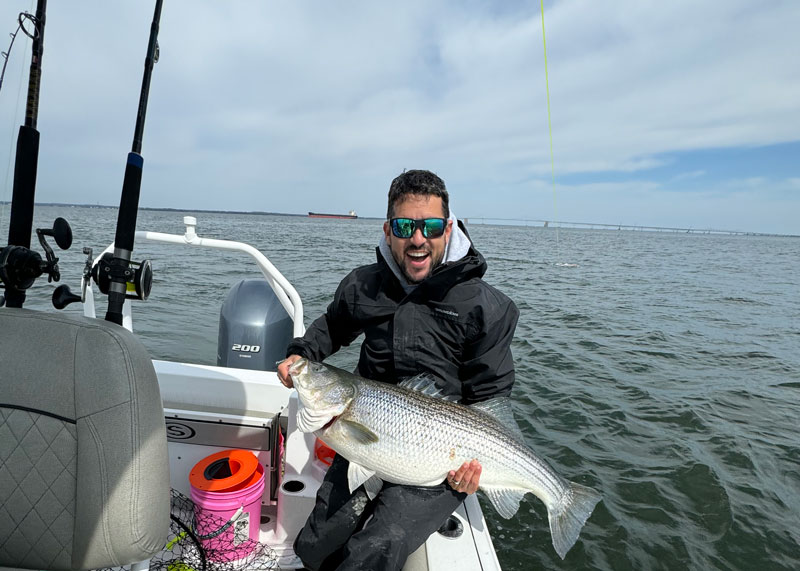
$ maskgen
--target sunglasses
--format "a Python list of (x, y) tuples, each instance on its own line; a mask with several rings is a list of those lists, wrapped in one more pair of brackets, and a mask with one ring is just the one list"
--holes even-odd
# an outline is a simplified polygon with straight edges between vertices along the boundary
[(409, 219), (411, 218), (391, 218), (390, 225), (394, 236), (405, 239), (411, 238), (417, 229), (421, 229), (422, 235), (426, 238), (437, 238), (443, 235), (447, 224), (447, 219), (443, 218)]

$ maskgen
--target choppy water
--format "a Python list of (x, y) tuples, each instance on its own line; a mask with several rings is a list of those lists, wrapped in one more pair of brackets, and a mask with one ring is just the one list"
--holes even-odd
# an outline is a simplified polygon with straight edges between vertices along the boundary
[[(562, 563), (552, 550), (544, 506), (529, 495), (514, 521), (503, 520), (484, 504), (503, 569), (800, 569), (800, 311), (800, 239), (784, 238), (511, 227), (471, 225), (472, 238), (490, 263), (486, 279), (510, 295), (522, 312), (513, 347), (518, 376), (513, 396), (518, 419), (531, 445), (567, 477), (600, 490), (604, 498), (584, 529), (580, 540)], [(194, 250), (137, 244), (136, 257), (151, 257), (156, 273), (152, 297), (135, 312), (135, 328), (156, 358), (214, 363), (219, 309), (230, 285), (257, 274), (240, 255), (215, 253), (203, 258)], [(307, 324), (324, 310), (338, 281), (355, 265), (372, 262), (381, 222), (200, 213), (199, 235), (247, 241), (262, 250), (295, 286), (304, 300)], [(84, 261), (79, 248), (91, 245), (97, 253), (114, 238), (115, 210), (44, 207), (37, 209), (37, 223), (44, 227), (60, 214), (72, 222), (76, 245), (62, 256), (62, 281), (76, 288)], [(139, 228), (183, 234), (182, 213), (141, 211)], [(53, 286), (44, 282), (32, 288), (26, 307), (47, 308)], [(330, 360), (336, 364), (352, 368), (358, 355), (352, 346)], [(7, 236), (7, 207), (0, 232)]]

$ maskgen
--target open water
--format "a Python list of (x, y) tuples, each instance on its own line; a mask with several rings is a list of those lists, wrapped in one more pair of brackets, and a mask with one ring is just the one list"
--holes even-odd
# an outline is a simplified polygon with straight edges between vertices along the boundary
[[(500, 560), (505, 570), (558, 569), (727, 569), (788, 570), (800, 567), (800, 238), (789, 238), (473, 225), (468, 226), (474, 242), (490, 263), (486, 280), (510, 295), (522, 313), (513, 346), (517, 375), (513, 399), (518, 420), (532, 447), (566, 477), (597, 489), (604, 496), (573, 548), (562, 562), (551, 547), (545, 509), (533, 496), (527, 496), (516, 518), (506, 522), (483, 502)], [(135, 306), (134, 327), (155, 358), (215, 364), (219, 308), (229, 288), (240, 279), (259, 275), (244, 256), (138, 243), (135, 258), (151, 257), (156, 274), (151, 299)], [(198, 213), (200, 236), (245, 241), (261, 249), (295, 286), (304, 301), (306, 326), (325, 309), (339, 280), (354, 266), (372, 262), (382, 223), (376, 220), (323, 220), (300, 217)], [(75, 245), (62, 255), (62, 281), (77, 289), (84, 259), (80, 248), (90, 245), (97, 253), (114, 239), (115, 209), (39, 207), (36, 225), (48, 226), (56, 215), (65, 217), (74, 225)], [(182, 213), (141, 211), (138, 228), (183, 234)], [(41, 281), (29, 291), (27, 307), (47, 309), (53, 285)], [(352, 369), (358, 356), (353, 346), (329, 359), (335, 364)], [(4, 207), (0, 236), (7, 236), (8, 207)]]

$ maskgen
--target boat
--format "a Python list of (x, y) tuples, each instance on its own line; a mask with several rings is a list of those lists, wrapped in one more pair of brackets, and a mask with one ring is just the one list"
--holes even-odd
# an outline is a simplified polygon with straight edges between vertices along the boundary
[[(300, 432), (296, 425), (297, 393), (281, 385), (275, 369), (290, 337), (304, 334), (303, 302), (294, 287), (262, 252), (244, 242), (200, 237), (195, 217), (185, 216), (183, 235), (135, 229), (142, 161), (139, 153), (145, 106), (140, 101), (133, 151), (128, 155), (115, 239), (96, 258), (89, 248), (78, 295), (62, 284), (52, 294), (56, 311), (71, 303), (81, 303), (83, 316), (25, 309), (25, 291), (42, 275), (59, 282), (58, 261), (45, 239), (51, 236), (62, 250), (71, 247), (72, 235), (68, 223), (59, 217), (51, 228), (37, 230), (47, 262), (27, 244), (12, 241), (0, 251), (0, 271), (7, 303), (0, 310), (0, 497), (13, 512), (6, 510), (0, 540), (0, 568), (159, 569), (302, 569), (302, 564), (291, 546), (311, 510), (330, 459), (314, 435)], [(152, 359), (136, 336), (132, 308), (145, 312), (154, 270), (148, 261), (132, 261), (133, 243), (154, 241), (178, 249), (220, 250), (245, 254), (230, 261), (248, 257), (262, 277), (240, 281), (229, 293), (221, 312), (217, 365)], [(454, 568), (490, 571), (501, 569), (476, 495), (471, 495), (405, 563), (405, 571), (448, 571)], [(237, 476), (249, 462), (255, 479), (240, 482), (256, 499), (229, 514), (202, 504), (196, 479), (213, 484)], [(10, 225), (22, 242), (31, 235), (34, 186), (15, 188)], [(261, 326), (245, 335), (240, 324), (243, 306), (249, 319), (254, 306), (265, 308)], [(147, 62), (154, 54), (161, 0), (157, 0)], [(19, 156), (27, 150), (18, 144), (18, 161), (36, 164), (36, 156)], [(98, 317), (98, 304), (108, 298), (106, 318)], [(38, 0), (42, 14), (39, 38), (43, 36), (45, 0)], [(144, 85), (149, 85), (151, 68), (146, 65)]]
[[(169, 472), (169, 488), (180, 498), (191, 498), (190, 473), (195, 465), (211, 455), (232, 449), (249, 451), (256, 456), (266, 475), (261, 504), (258, 542), (281, 569), (302, 569), (302, 564), (293, 551), (292, 544), (313, 506), (327, 466), (314, 435), (299, 432), (296, 426), (297, 394), (280, 383), (272, 361), (268, 370), (246, 368), (255, 360), (246, 357), (283, 350), (288, 340), (258, 341), (229, 338), (223, 342), (229, 357), (224, 365), (200, 365), (195, 363), (152, 360), (163, 404)], [(499, 564), (488, 528), (476, 496), (471, 495), (438, 532), (433, 534), (422, 547), (410, 556), (404, 568), (408, 571), (448, 571), (455, 566), (462, 569), (500, 570)], [(197, 234), (195, 217), (184, 217), (185, 233), (181, 235), (149, 231), (136, 231), (136, 242), (157, 242), (181, 249), (221, 250), (246, 254), (264, 278), (242, 283), (265, 297), (257, 303), (270, 305), (280, 311), (279, 319), (290, 319), (289, 335), (301, 335), (303, 331), (303, 304), (295, 289), (263, 254), (247, 243), (205, 238)], [(19, 340), (9, 345), (9, 336), (16, 336), (7, 324), (16, 322), (15, 312), (38, 313), (23, 309), (0, 308), (0, 340), (3, 344), (2, 362), (6, 367), (12, 358), (26, 361), (32, 357), (23, 351), (16, 355), (9, 355), (10, 348), (26, 344)], [(86, 320), (104, 322), (97, 318), (96, 284), (90, 279), (80, 285), (85, 288), (83, 310)], [(134, 333), (132, 299), (127, 298), (123, 307), (123, 327)], [(263, 561), (254, 560), (240, 569), (263, 569)], [(114, 248), (112, 243), (93, 262), (94, 267)], [(188, 565), (196, 564), (200, 556), (190, 550)], [(153, 561), (162, 563), (166, 555), (155, 552)], [(33, 383), (33, 379), (17, 378), (13, 382), (23, 384)], [(28, 344), (33, 352), (40, 352), (34, 344)], [(4, 376), (0, 387), (11, 380)], [(244, 288), (235, 287), (231, 291), (237, 293)], [(39, 376), (39, 371), (33, 370), (31, 376)], [(146, 312), (146, 301), (139, 309)], [(10, 564), (0, 559), (0, 566)], [(58, 315), (60, 322), (68, 318)]]
[(322, 213), (308, 212), (308, 217), (315, 218), (322, 218), (345, 219), (357, 219), (358, 217), (354, 210), (350, 210), (347, 214), (338, 214)]
[[(272, 479), (263, 492), (259, 542), (275, 552), (280, 569), (301, 569), (302, 565), (293, 552), (292, 544), (314, 504), (316, 492), (324, 478), (327, 462), (314, 435), (299, 432), (296, 427), (297, 393), (281, 385), (274, 368), (276, 359), (267, 359), (271, 370), (248, 369), (253, 360), (245, 357), (259, 343), (247, 339), (250, 349), (246, 353), (246, 344), (232, 338), (223, 346), (232, 349), (239, 345), (242, 350), (229, 352), (230, 357), (223, 367), (153, 360), (164, 405), (170, 468), (170, 487), (187, 497), (191, 495), (189, 473), (194, 465), (208, 455), (232, 448), (251, 450)], [(455, 565), (462, 569), (500, 569), (487, 526), (476, 496), (472, 494), (440, 530), (409, 558), (404, 569), (408, 571), (449, 571)], [(302, 301), (294, 288), (262, 253), (245, 243), (198, 237), (195, 217), (188, 216), (183, 218), (186, 230), (182, 236), (149, 231), (136, 231), (136, 240), (171, 244), (177, 248), (191, 247), (241, 252), (248, 255), (263, 276), (263, 280), (246, 280), (239, 284), (256, 290), (263, 297), (256, 305), (271, 305), (282, 312), (277, 319), (290, 318), (290, 336), (304, 333)], [(273, 437), (262, 439), (263, 445), (256, 449), (244, 443), (250, 432), (259, 432), (269, 428)], [(93, 287), (88, 283), (84, 315), (95, 318)], [(227, 427), (228, 434), (210, 436), (202, 434), (209, 423)], [(133, 317), (130, 300), (124, 307), (124, 325), (132, 327)], [(273, 341), (279, 354), (288, 342), (288, 336)], [(258, 352), (276, 354), (276, 349), (265, 342)], [(220, 395), (226, 395), (224, 406), (220, 404)], [(230, 291), (241, 294), (239, 285)], [(111, 244), (104, 253), (112, 252)], [(244, 305), (252, 307), (252, 299)]]

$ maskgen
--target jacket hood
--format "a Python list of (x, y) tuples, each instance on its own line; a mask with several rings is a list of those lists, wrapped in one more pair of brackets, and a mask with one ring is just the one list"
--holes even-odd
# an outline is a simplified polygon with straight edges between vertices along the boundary
[(487, 263), (483, 257), (474, 247), (462, 222), (455, 219), (451, 212), (451, 218), (456, 222), (445, 252), (445, 261), (434, 270), (430, 276), (418, 284), (409, 284), (393, 257), (385, 236), (381, 237), (380, 243), (376, 250), (377, 261), (397, 280), (407, 294), (416, 289), (429, 290), (433, 288), (445, 291), (455, 284), (475, 277), (480, 278), (486, 273)]

